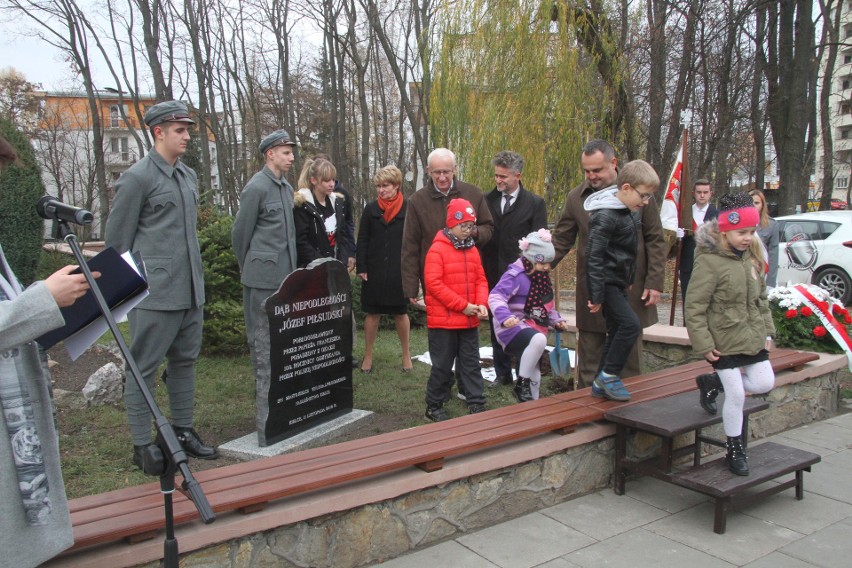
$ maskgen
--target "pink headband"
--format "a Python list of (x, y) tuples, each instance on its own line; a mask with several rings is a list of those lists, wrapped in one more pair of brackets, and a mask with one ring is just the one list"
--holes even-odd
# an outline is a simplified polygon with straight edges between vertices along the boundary
[(720, 233), (738, 229), (758, 227), (760, 216), (756, 208), (752, 206), (720, 211), (718, 219)]

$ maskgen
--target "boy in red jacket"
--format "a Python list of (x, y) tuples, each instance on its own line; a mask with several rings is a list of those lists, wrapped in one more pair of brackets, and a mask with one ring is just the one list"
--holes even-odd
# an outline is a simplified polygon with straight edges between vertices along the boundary
[(453, 363), (456, 359), (466, 394), (466, 400), (470, 414), (485, 411), (485, 400), (479, 361), (479, 341), (478, 328), (481, 318), (487, 317), (488, 285), (479, 253), (471, 236), (476, 220), (473, 206), (465, 199), (453, 199), (448, 206), (445, 228), (437, 233), (425, 259), (424, 277), (429, 349), (432, 362), (432, 369), (427, 385), (426, 400), (427, 404), (426, 417), (436, 422), (446, 420), (449, 416), (442, 406), (449, 399), (453, 376)]

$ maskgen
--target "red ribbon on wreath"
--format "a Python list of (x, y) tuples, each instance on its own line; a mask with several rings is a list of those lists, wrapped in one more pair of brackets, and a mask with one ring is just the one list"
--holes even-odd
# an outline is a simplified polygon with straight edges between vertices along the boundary
[[(809, 305), (824, 325), (827, 332), (831, 334), (840, 347), (846, 352), (847, 358), (850, 364), (850, 369), (852, 369), (852, 342), (844, 325), (840, 324), (834, 316), (828, 302), (817, 300), (804, 285), (799, 284), (792, 287)], [(819, 337), (825, 333), (816, 334), (816, 327), (812, 332)], [(845, 307), (840, 309), (845, 311)]]

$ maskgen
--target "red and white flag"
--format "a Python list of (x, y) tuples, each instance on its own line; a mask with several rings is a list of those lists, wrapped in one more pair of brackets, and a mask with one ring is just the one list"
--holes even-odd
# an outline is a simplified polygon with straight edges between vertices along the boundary
[(675, 230), (680, 226), (680, 208), (684, 161), (684, 140), (682, 140), (677, 155), (671, 174), (669, 178), (666, 192), (660, 211), (662, 225), (664, 229)]

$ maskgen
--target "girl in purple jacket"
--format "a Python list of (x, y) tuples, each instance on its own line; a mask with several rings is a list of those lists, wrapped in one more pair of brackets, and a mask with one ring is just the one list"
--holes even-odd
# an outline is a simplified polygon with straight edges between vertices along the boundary
[(495, 332), (498, 341), (506, 352), (517, 357), (519, 361), (518, 380), (513, 390), (515, 397), (521, 402), (538, 399), (539, 395), (541, 375), (539, 361), (546, 347), (548, 328), (553, 327), (561, 331), (567, 331), (568, 324), (556, 309), (553, 290), (549, 275), (550, 265), (555, 255), (550, 232), (545, 229), (539, 229), (519, 241), (521, 257), (509, 266), (489, 296), (489, 305), (496, 323)]

